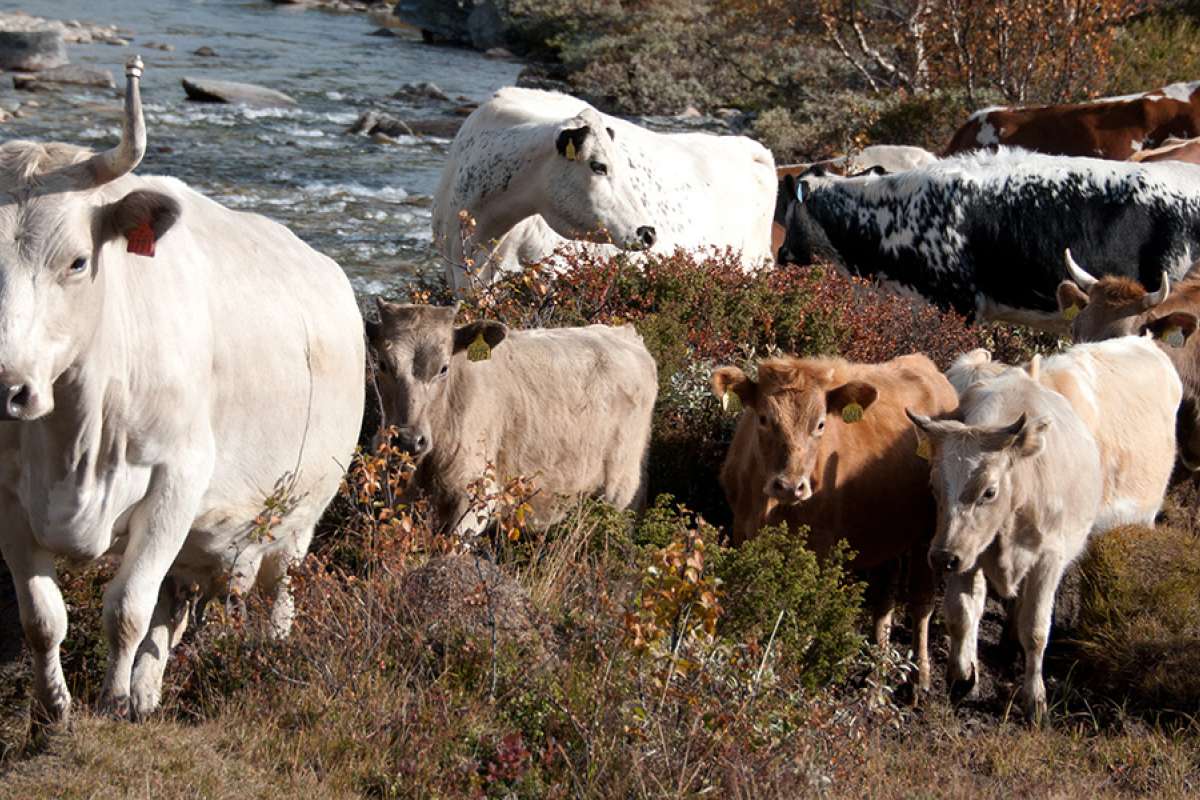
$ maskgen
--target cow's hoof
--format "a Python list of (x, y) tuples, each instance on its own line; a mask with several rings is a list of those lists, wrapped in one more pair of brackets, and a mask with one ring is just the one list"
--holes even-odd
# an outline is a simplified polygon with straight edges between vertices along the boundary
[(957, 704), (968, 698), (974, 690), (976, 685), (976, 678), (974, 668), (969, 678), (963, 679), (951, 679), (949, 683), (949, 690), (951, 702)]
[(1031, 727), (1038, 728), (1044, 727), (1048, 720), (1048, 706), (1045, 698), (1037, 698), (1024, 703), (1024, 709), (1027, 722)]
[(30, 715), (31, 721), (30, 734), (32, 742), (40, 742), (48, 737), (70, 731), (71, 717), (71, 702), (69, 696), (46, 702), (40, 701), (35, 698), (31, 704)]
[(130, 698), (126, 695), (114, 695), (106, 692), (102, 696), (99, 703), (99, 710), (101, 714), (119, 720), (127, 720), (130, 716)]
[(130, 705), (131, 719), (136, 722), (143, 721), (160, 708), (161, 694), (157, 687), (149, 688), (143, 688), (135, 685), (131, 690)]

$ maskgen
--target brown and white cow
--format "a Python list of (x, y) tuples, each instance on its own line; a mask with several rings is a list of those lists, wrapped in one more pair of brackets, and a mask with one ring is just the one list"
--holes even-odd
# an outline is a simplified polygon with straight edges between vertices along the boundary
[(1072, 104), (1019, 107), (994, 107), (976, 111), (955, 133), (943, 156), (999, 145), (1015, 146), (1051, 155), (1086, 156), (1125, 161), (1140, 150), (1158, 147), (1170, 137), (1188, 138), (1200, 136), (1200, 82), (1172, 84), (1150, 92)]
[(937, 532), (928, 555), (932, 564), (947, 575), (944, 612), (951, 639), (948, 679), (952, 697), (963, 697), (974, 687), (978, 674), (977, 639), (989, 582), (1002, 598), (1016, 600), (1016, 628), (1025, 656), (1024, 704), (1028, 719), (1040, 722), (1047, 708), (1041, 665), (1049, 634), (1055, 595), (1065, 568), (1083, 553), (1101, 507), (1102, 481), (1099, 448), (1084, 422), (1062, 395), (1041, 385), (1023, 370), (1010, 369), (988, 381), (974, 383), (960, 397), (956, 419), (936, 421), (923, 414), (910, 412), (913, 423), (929, 441), (932, 462), (931, 483), (938, 503)]
[(1200, 164), (1200, 138), (1184, 139), (1171, 138), (1156, 148), (1137, 152), (1132, 155), (1129, 160), (1136, 162), (1172, 161), (1196, 164)]
[[(1129, 523), (1152, 527), (1164, 498), (1174, 464), (1176, 448), (1176, 415), (1182, 396), (1182, 384), (1169, 358), (1147, 337), (1129, 336), (1107, 341), (1077, 344), (1063, 352), (1044, 358), (1037, 356), (1023, 368), (1034, 380), (1064, 396), (1095, 438), (1103, 467), (1102, 507), (1094, 525), (1096, 534)], [(992, 361), (990, 351), (977, 349), (961, 355), (947, 371), (947, 377), (961, 395), (972, 386), (988, 382), (1010, 370), (1023, 369)]]
[[(494, 466), (497, 483), (518, 477), (533, 477), (539, 492), (532, 501), (536, 523), (548, 524), (562, 515), (561, 496), (595, 495), (620, 508), (638, 507), (643, 499), (644, 470), (657, 385), (656, 364), (631, 325), (512, 331), (496, 321), (478, 321), (455, 327), (456, 307), (396, 304), (377, 299), (380, 320), (367, 322), (367, 335), (378, 362), (384, 427), (397, 426), (395, 443), (418, 461), (413, 489), (430, 495), (442, 525), (467, 538), (488, 525), (493, 508), (473, 508), (467, 485), (484, 477), (488, 465)], [(478, 338), (490, 348), (490, 357), (473, 362), (466, 351)]]
[[(927, 357), (915, 353), (881, 364), (855, 364), (839, 359), (773, 358), (760, 362), (755, 380), (736, 367), (723, 367), (712, 374), (713, 391), (719, 398), (734, 392), (745, 407), (721, 472), (721, 482), (734, 514), (733, 542), (740, 543), (755, 535), (763, 525), (782, 523), (809, 526), (809, 544), (818, 555), (828, 553), (841, 538), (857, 553), (851, 567), (867, 571), (911, 554), (910, 604), (915, 621), (920, 686), (929, 687), (928, 624), (933, 607), (934, 581), (925, 553), (935, 522), (934, 502), (928, 490), (928, 464), (917, 455), (917, 437), (903, 414), (906, 407), (920, 408), (929, 415), (941, 415), (956, 408), (956, 396), (952, 386)], [(876, 638), (881, 645), (886, 641), (891, 604), (875, 609)]]
[(1131, 279), (1115, 277), (1094, 278), (1075, 262), (1069, 251), (1066, 255), (1068, 269), (1074, 280), (1061, 282), (1058, 291), (1058, 302), (1065, 315), (1072, 317), (1071, 334), (1075, 341), (1097, 341), (1119, 337), (1153, 335), (1156, 346), (1172, 363), (1182, 383), (1182, 399), (1177, 412), (1177, 442), (1180, 461), (1191, 471), (1200, 470), (1200, 337), (1193, 336), (1200, 313), (1200, 276), (1195, 267), (1180, 281), (1172, 285), (1165, 273), (1157, 290), (1149, 291), (1141, 284)]

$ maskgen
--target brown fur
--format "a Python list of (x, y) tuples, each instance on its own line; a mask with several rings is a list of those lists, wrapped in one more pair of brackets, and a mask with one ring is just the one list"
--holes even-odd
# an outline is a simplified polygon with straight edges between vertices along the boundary
[[(929, 464), (917, 455), (917, 437), (904, 412), (909, 407), (933, 416), (949, 413), (958, 405), (955, 390), (929, 359), (916, 353), (881, 364), (853, 364), (840, 359), (772, 359), (759, 364), (759, 382), (737, 381), (738, 370), (719, 370), (714, 376), (714, 391), (719, 395), (731, 387), (746, 404), (721, 473), (721, 482), (734, 513), (734, 540), (736, 544), (753, 536), (763, 524), (784, 523), (809, 526), (809, 544), (817, 554), (826, 554), (844, 537), (856, 554), (852, 567), (869, 569), (892, 563), (903, 556), (911, 556), (913, 604), (920, 614), (932, 609), (933, 577), (927, 565), (927, 550), (934, 531), (937, 510), (929, 488)], [(778, 452), (780, 441), (790, 436), (806, 447), (807, 432), (843, 387), (873, 387), (860, 422), (844, 423), (837, 408), (829, 406), (823, 435), (815, 439), (817, 451), (810, 475), (813, 496), (788, 506), (766, 493), (773, 471), (795, 472), (799, 465), (795, 446), (783, 461)], [(927, 653), (921, 652), (923, 685), (927, 685)], [(766, 414), (777, 428), (761, 428), (760, 414)]]
[(1170, 137), (1200, 137), (1200, 106), (1195, 93), (1187, 103), (1163, 97), (1160, 90), (1132, 100), (999, 109), (989, 112), (982, 118), (969, 119), (955, 134), (945, 152), (945, 156), (982, 148), (977, 138), (983, 124), (991, 124), (1001, 145), (1016, 146), (1051, 155), (1098, 157), (1115, 160), (1127, 160), (1136, 152), (1134, 144), (1155, 147)]
[(1132, 154), (1130, 161), (1141, 162), (1175, 161), (1187, 163), (1200, 164), (1200, 138), (1178, 141), (1171, 141), (1159, 148), (1142, 151)]

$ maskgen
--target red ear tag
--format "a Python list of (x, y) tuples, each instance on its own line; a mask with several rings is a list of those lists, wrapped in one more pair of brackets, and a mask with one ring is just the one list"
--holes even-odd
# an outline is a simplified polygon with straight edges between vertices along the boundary
[(128, 243), (127, 252), (147, 257), (154, 257), (156, 240), (155, 234), (152, 227), (146, 222), (125, 233)]

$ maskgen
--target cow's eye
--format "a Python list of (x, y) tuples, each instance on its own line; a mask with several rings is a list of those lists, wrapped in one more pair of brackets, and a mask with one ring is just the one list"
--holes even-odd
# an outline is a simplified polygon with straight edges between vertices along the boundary
[(768, 425), (767, 424), (767, 419), (765, 415), (759, 415), (758, 419), (760, 424), (764, 426)]
[(448, 374), (448, 364), (443, 364), (438, 373), (439, 377), (443, 377)]
[(608, 169), (606, 165), (600, 162), (595, 161), (591, 161), (589, 166), (594, 173), (598, 175), (608, 175)]
[(73, 261), (69, 268), (70, 273), (75, 274), (82, 273), (86, 268), (89, 260), (85, 257), (80, 257)]
[(980, 502), (989, 502), (995, 499), (997, 495), (997, 488), (994, 486), (988, 486), (980, 496)]
[(821, 419), (817, 424), (813, 435), (821, 435), (825, 429), (825, 420)]

